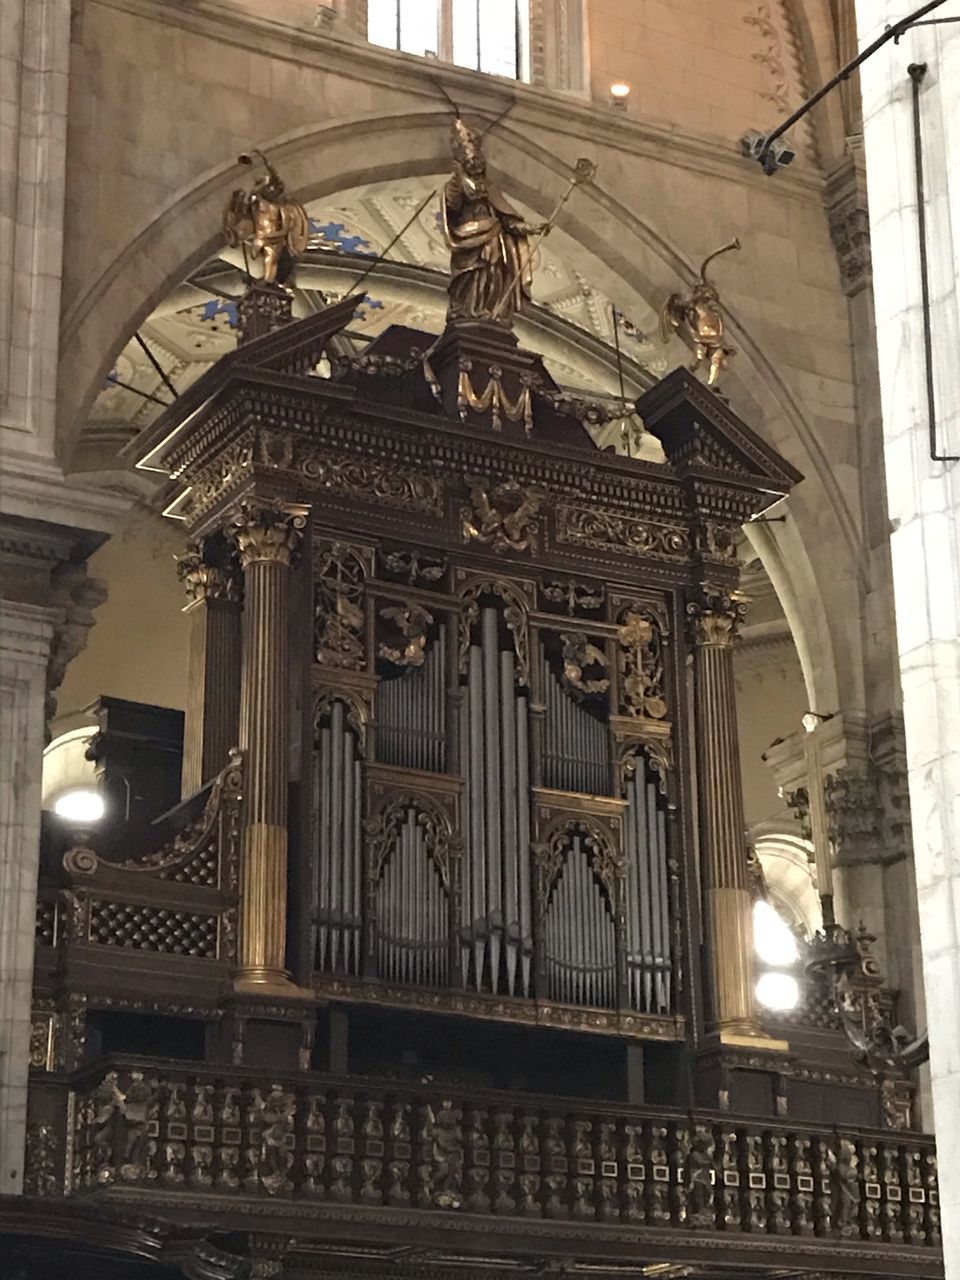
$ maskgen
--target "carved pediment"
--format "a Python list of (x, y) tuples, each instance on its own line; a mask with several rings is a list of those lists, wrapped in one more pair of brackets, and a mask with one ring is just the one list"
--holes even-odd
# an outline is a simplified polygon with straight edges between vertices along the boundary
[(637, 400), (637, 410), (647, 429), (660, 440), (668, 461), (680, 473), (699, 473), (748, 481), (751, 486), (779, 496), (801, 481), (804, 477), (738, 417), (723, 399), (698, 380), (687, 369), (677, 368)]

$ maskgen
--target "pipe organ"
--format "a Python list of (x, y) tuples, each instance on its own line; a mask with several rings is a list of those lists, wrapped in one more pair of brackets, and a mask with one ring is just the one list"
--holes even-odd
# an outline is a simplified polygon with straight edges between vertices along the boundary
[[(159, 1256), (138, 1225), (150, 1206), (172, 1204), (182, 1224), (209, 1213), (216, 1239), (161, 1237), (186, 1275), (280, 1274), (286, 1252), (307, 1246), (329, 1267), (398, 1280), (410, 1245), (426, 1277), (529, 1266), (533, 1250), (546, 1269), (737, 1271), (937, 1277), (916, 1262), (940, 1238), (932, 1147), (899, 1131), (910, 1124), (911, 1082), (852, 1064), (837, 1025), (761, 1021), (753, 999), (752, 894), (744, 832), (732, 654), (740, 618), (736, 532), (801, 478), (716, 395), (681, 368), (646, 390), (636, 409), (663, 456), (647, 462), (597, 447), (590, 432), (608, 411), (561, 393), (538, 355), (521, 349), (506, 323), (452, 318), (441, 337), (388, 328), (362, 356), (329, 355), (355, 312), (355, 296), (287, 325), (283, 289), (256, 284), (240, 302), (244, 340), (161, 413), (136, 446), (141, 463), (170, 477), (172, 508), (192, 538), (182, 576), (224, 608), (195, 608), (192, 683), (205, 705), (187, 712), (189, 796), (144, 833), (41, 861), (29, 1127), (36, 1185), (119, 1209), (140, 1258)], [(227, 1271), (217, 1260), (245, 1232), (248, 1255)]]

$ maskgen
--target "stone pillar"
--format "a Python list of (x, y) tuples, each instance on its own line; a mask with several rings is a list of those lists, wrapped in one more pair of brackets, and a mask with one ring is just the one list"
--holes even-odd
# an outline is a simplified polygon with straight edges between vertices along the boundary
[(183, 797), (191, 796), (227, 765), (230, 750), (239, 744), (240, 673), (241, 665), (241, 585), (230, 559), (212, 553), (209, 547), (192, 546), (177, 561), (177, 569), (190, 601), (183, 611), (190, 615), (189, 661), (182, 783)]
[(44, 715), (47, 663), (59, 610), (5, 600), (0, 601), (0, 774), (0, 1189), (7, 1194), (22, 1190), (23, 1156), (26, 1130), (29, 1042), (40, 816), (40, 760), (44, 744)]
[(711, 1001), (709, 1022), (724, 1039), (757, 1035), (753, 980), (752, 898), (749, 890), (733, 664), (733, 646), (744, 605), (733, 595), (704, 590), (688, 607), (694, 654), (694, 700), (701, 866)]
[(56, 687), (70, 658), (81, 649), (92, 621), (90, 606), (101, 601), (105, 592), (87, 580), (82, 560), (102, 541), (102, 535), (15, 516), (0, 516), (0, 1193), (19, 1193), (22, 1188), (26, 1120), (35, 918), (40, 825), (41, 771), (47, 716), (55, 704)]
[[(960, 285), (955, 257), (960, 210), (960, 24), (914, 27), (897, 43), (890, 42), (860, 68), (873, 258), (882, 265), (874, 280), (887, 487), (914, 858), (918, 896), (934, 1119), (938, 1142), (945, 1270), (948, 1280), (960, 1279), (960, 1145), (954, 1139), (960, 1119), (960, 931), (957, 903), (960, 899), (960, 750), (960, 562), (956, 535), (960, 522), (960, 462), (931, 457), (930, 430), (934, 427), (935, 454), (960, 456), (960, 383), (956, 368), (960, 329)], [(934, 413), (932, 422), (927, 397), (918, 206), (915, 180), (912, 64), (927, 64), (919, 94), (925, 187)], [(864, 47), (905, 11), (892, 0), (857, 0), (860, 44)]]
[(243, 831), (238, 968), (237, 979), (241, 985), (289, 987), (286, 962), (289, 741), (289, 707), (288, 602), (290, 567), (306, 522), (304, 508), (245, 503), (227, 529), (237, 548), (244, 575), (243, 650), (240, 722), (240, 747), (243, 754)]

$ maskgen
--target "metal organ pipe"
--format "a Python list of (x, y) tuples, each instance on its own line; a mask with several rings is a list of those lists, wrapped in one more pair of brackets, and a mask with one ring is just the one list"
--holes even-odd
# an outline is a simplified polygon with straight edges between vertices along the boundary
[(446, 624), (440, 624), (437, 636), (428, 646), (422, 666), (405, 670), (401, 674), (381, 680), (376, 693), (377, 758), (383, 763), (433, 772), (443, 772), (446, 766), (445, 738), (446, 676)]
[(432, 986), (445, 986), (448, 978), (448, 919), (446, 890), (427, 849), (425, 834), (416, 809), (409, 807), (389, 852), (377, 889), (376, 908), (380, 923), (379, 970), (381, 977), (397, 983)]
[(658, 787), (643, 756), (638, 755), (626, 789), (627, 807), (625, 818), (627, 837), (627, 891), (628, 985), (633, 1006), (644, 1012), (667, 1013), (673, 1010), (674, 992), (673, 986), (669, 881), (667, 861), (666, 815), (658, 799)]
[(336, 698), (331, 705), (328, 723), (321, 725), (316, 756), (317, 776), (314, 807), (317, 835), (315, 962), (320, 970), (357, 974), (360, 968), (361, 884), (361, 764), (355, 735), (347, 720), (343, 702)]
[(488, 605), (481, 610), (479, 626), (468, 651), (467, 692), (462, 738), (462, 755), (465, 763), (469, 840), (468, 856), (463, 881), (463, 903), (461, 921), (461, 962), (464, 979), (480, 989), (511, 994), (531, 993), (532, 948), (532, 912), (530, 900), (529, 728), (527, 699), (516, 691), (516, 666), (512, 647), (501, 650), (499, 610)]
[(544, 757), (544, 784), (553, 789), (599, 795), (610, 794), (609, 739), (607, 726), (583, 705), (574, 701), (565, 690), (546, 657), (541, 657), (541, 671), (546, 709)]

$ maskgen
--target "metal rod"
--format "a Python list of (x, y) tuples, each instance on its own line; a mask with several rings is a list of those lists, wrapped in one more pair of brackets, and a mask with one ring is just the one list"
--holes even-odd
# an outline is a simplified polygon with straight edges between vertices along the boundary
[(134, 335), (135, 340), (144, 352), (166, 388), (173, 396), (175, 401), (179, 393), (167, 374), (138, 330)]
[(846, 65), (771, 132), (767, 134), (756, 158), (767, 173), (772, 172), (766, 167), (771, 145), (802, 118), (830, 91), (845, 80), (866, 60), (891, 39), (897, 40), (914, 24), (927, 13), (940, 6), (945, 0), (930, 0), (925, 4), (906, 17), (888, 27), (882, 35)]
[(144, 399), (164, 407), (169, 407), (170, 402), (165, 401), (154, 395), (143, 391), (128, 383), (114, 375), (109, 375), (106, 381), (111, 385), (118, 386), (135, 394)]
[(959, 455), (945, 455), (938, 452), (932, 334), (926, 225), (926, 205), (920, 101), (921, 86), (927, 71), (926, 63), (913, 63), (907, 68), (912, 84), (913, 124), (919, 253), (925, 374), (928, 426), (929, 458), (934, 461), (943, 462), (960, 460)]

